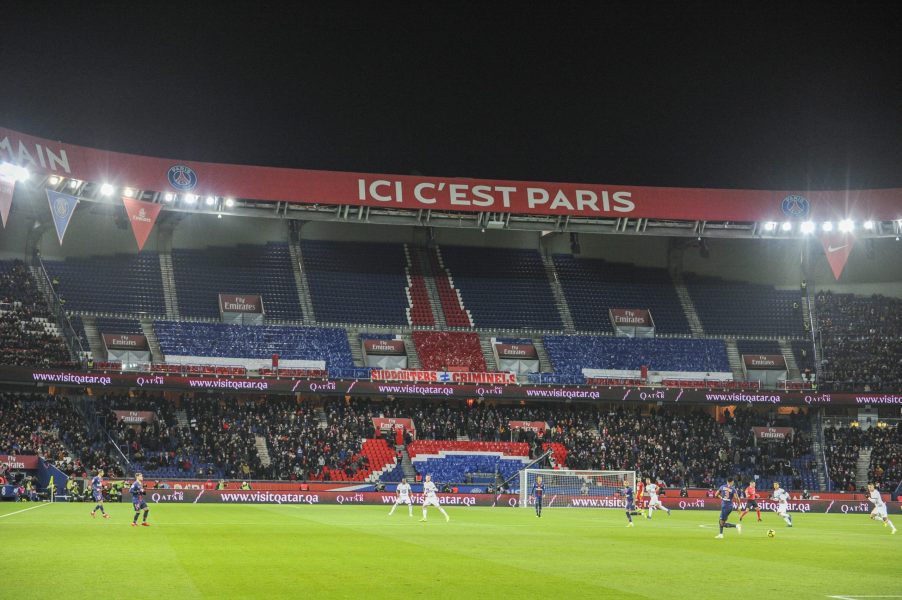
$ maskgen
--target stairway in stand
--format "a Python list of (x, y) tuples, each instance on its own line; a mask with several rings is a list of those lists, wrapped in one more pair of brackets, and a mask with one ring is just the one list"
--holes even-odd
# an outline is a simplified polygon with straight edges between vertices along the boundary
[(255, 435), (255, 444), (261, 463), (264, 467), (269, 467), (271, 464), (271, 459), (265, 437), (261, 435)]

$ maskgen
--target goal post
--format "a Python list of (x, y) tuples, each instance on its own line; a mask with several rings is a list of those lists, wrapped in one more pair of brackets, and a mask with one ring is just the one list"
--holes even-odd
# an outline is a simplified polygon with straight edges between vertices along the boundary
[(520, 507), (529, 507), (535, 503), (531, 492), (538, 476), (542, 477), (544, 488), (544, 508), (585, 506), (614, 507), (622, 506), (624, 501), (620, 496), (625, 484), (636, 491), (636, 471), (568, 470), (536, 469), (527, 468), (520, 471)]

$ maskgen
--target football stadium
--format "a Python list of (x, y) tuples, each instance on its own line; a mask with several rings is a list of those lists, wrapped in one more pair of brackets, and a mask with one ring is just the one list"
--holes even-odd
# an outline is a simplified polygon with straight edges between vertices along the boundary
[(133, 598), (341, 598), (426, 597), (695, 598), (715, 596), (805, 598), (902, 598), (902, 293), (902, 187), (674, 187), (550, 181), (257, 166), (135, 152), (135, 144), (79, 144), (48, 139), (13, 121), (0, 126), (0, 538), (9, 552), (0, 571), (9, 599), (118, 594)]

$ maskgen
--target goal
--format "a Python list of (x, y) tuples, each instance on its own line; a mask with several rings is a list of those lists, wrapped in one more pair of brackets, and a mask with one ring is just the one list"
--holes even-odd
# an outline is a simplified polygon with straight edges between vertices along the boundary
[(535, 503), (531, 491), (538, 475), (542, 477), (544, 486), (544, 507), (622, 507), (625, 501), (621, 497), (621, 492), (624, 487), (624, 480), (635, 492), (636, 486), (636, 471), (565, 470), (533, 469), (526, 468), (520, 471), (520, 507), (530, 507)]

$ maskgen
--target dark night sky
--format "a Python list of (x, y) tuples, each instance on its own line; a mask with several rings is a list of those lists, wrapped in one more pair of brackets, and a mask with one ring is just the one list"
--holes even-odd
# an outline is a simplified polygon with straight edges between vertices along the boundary
[(176, 158), (338, 170), (649, 185), (785, 188), (902, 187), (902, 10), (899, 2), (785, 3), (716, 3), (671, 9), (670, 3), (443, 4), (331, 3), (264, 11), (249, 1), (230, 9), (156, 3), (63, 3), (17, 2), (5, 4), (0, 22), (0, 125), (45, 137), (101, 148)]

